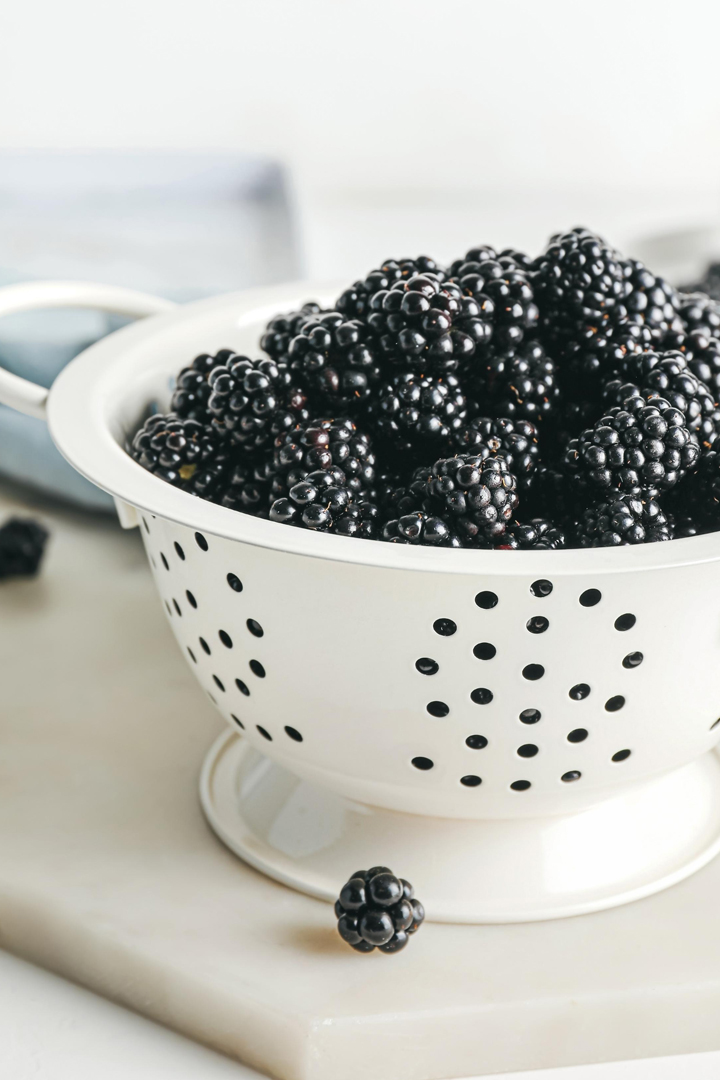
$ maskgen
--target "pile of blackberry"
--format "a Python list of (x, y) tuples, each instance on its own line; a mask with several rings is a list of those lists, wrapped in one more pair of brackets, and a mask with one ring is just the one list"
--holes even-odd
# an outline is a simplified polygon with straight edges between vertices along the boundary
[(720, 528), (720, 295), (713, 276), (684, 293), (586, 228), (555, 234), (540, 255), (479, 244), (444, 266), (429, 257), (387, 259), (343, 292), (331, 309), (312, 301), (270, 319), (252, 357), (227, 349), (199, 355), (180, 371), (168, 411), (149, 415), (128, 445), (128, 452), (143, 467), (174, 486), (232, 510), (313, 531), (400, 544), (504, 550), (543, 550), (647, 543), (689, 537)]

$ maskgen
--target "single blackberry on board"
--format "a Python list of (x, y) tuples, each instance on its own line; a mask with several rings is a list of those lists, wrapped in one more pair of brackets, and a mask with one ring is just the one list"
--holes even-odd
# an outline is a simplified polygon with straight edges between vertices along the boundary
[(432, 376), (406, 371), (393, 376), (389, 381), (380, 385), (367, 411), (368, 419), (377, 437), (394, 450), (408, 458), (414, 453), (430, 457), (450, 451), (450, 437), (459, 430), (465, 417), (467, 404), (457, 379), (452, 375)]
[(576, 229), (552, 236), (548, 249), (533, 262), (533, 287), (540, 314), (541, 335), (549, 348), (555, 346), (566, 347), (573, 343), (590, 343), (599, 333), (607, 337), (612, 331), (612, 324), (626, 317), (625, 298), (630, 287), (625, 277), (622, 262), (617, 253), (599, 236), (584, 228)]
[(649, 543), (670, 540), (673, 535), (671, 524), (660, 505), (654, 498), (642, 498), (631, 495), (614, 495), (596, 503), (583, 513), (576, 527), (576, 537), (581, 547), (599, 547)]
[(527, 341), (518, 347), (497, 351), (491, 348), (489, 357), (468, 368), (467, 383), (469, 396), (477, 399), (479, 411), (486, 411), (490, 406), (495, 415), (516, 419), (527, 419), (534, 423), (545, 422), (557, 408), (559, 392), (555, 362), (547, 356), (542, 345), (536, 341)]
[(656, 339), (671, 329), (682, 330), (682, 323), (679, 317), (680, 297), (678, 291), (662, 278), (653, 274), (639, 260), (627, 260), (624, 264), (624, 272), (630, 289), (624, 300), (629, 320), (645, 326), (653, 332)]
[(283, 431), (308, 418), (306, 393), (294, 385), (292, 376), (285, 365), (270, 359), (251, 360), (247, 357), (234, 354), (222, 366), (214, 368), (209, 378), (210, 394), (208, 409), (218, 430), (228, 435), (232, 443), (254, 451), (269, 444)]
[(504, 534), (507, 524), (512, 518), (518, 504), (517, 483), (506, 462), (500, 455), (484, 458), (478, 454), (438, 460), (431, 468), (417, 468), (410, 486), (411, 493), (422, 498), (421, 509), (428, 514), (446, 522), (452, 534), (457, 534), (464, 545), (479, 546)]
[(338, 920), (338, 931), (343, 940), (359, 952), (372, 952), (376, 947), (386, 953), (394, 953), (405, 947), (409, 937), (417, 931), (425, 918), (424, 906), (415, 898), (413, 886), (406, 880), (395, 876), (387, 867), (377, 866), (367, 870), (356, 871), (342, 888), (335, 906), (335, 913)]
[(457, 283), (441, 281), (429, 274), (419, 274), (407, 280), (400, 280), (388, 290), (380, 290), (371, 300), (368, 321), (378, 343), (381, 358), (402, 369), (435, 375), (451, 373), (457, 370), (461, 362), (472, 356), (478, 346), (489, 341), (492, 331), (491, 316), (495, 310), (489, 298), (479, 299), (463, 293)]
[(439, 281), (444, 280), (445, 274), (442, 268), (432, 259), (426, 256), (420, 256), (414, 259), (387, 260), (378, 268), (370, 272), (364, 280), (357, 281), (349, 288), (343, 292), (336, 302), (335, 309), (349, 319), (367, 318), (373, 297), (378, 293), (389, 289), (398, 282), (407, 280), (418, 274), (429, 274)]
[(321, 312), (320, 306), (315, 301), (309, 301), (302, 306), (299, 311), (276, 315), (268, 322), (265, 331), (260, 340), (260, 348), (274, 360), (279, 360), (286, 356), (291, 341), (301, 330), (305, 322), (318, 316)]
[(680, 319), (687, 332), (700, 331), (708, 336), (720, 337), (720, 303), (701, 293), (693, 294), (679, 294), (679, 313)]
[(515, 548), (523, 550), (556, 550), (566, 547), (566, 535), (564, 529), (546, 518), (536, 517), (524, 522), (513, 521), (508, 526), (499, 544), (499, 548)]
[(32, 519), (10, 518), (0, 529), (0, 579), (16, 577), (32, 577), (36, 575), (40, 567), (49, 533), (40, 523)]
[(211, 392), (209, 384), (209, 375), (215, 368), (224, 364), (235, 354), (229, 349), (221, 349), (214, 355), (205, 353), (199, 354), (188, 367), (183, 368), (178, 376), (170, 405), (171, 412), (183, 418), (194, 419), (206, 424), (210, 418), (208, 403)]
[(210, 426), (191, 419), (180, 418), (174, 414), (155, 414), (147, 419), (136, 434), (130, 447), (130, 454), (141, 466), (172, 485), (206, 498), (221, 484), (228, 461), (221, 436)]
[(288, 363), (298, 382), (309, 387), (322, 405), (334, 408), (340, 406), (346, 408), (362, 402), (370, 395), (373, 386), (380, 379), (380, 370), (376, 357), (376, 347), (366, 324), (357, 319), (347, 319), (339, 312), (326, 312), (305, 321), (299, 332), (291, 341), (288, 348)]
[(354, 422), (347, 418), (319, 419), (300, 424), (284, 432), (276, 439), (273, 454), (273, 494), (277, 497), (286, 495), (290, 488), (316, 470), (342, 470), (347, 488), (358, 494), (371, 491), (375, 478), (375, 457), (369, 436), (359, 431)]
[(593, 428), (587, 429), (576, 439), (570, 441), (565, 457), (566, 469), (579, 485), (602, 490), (615, 489), (625, 494), (653, 496), (673, 486), (695, 465), (700, 453), (697, 438), (686, 428), (684, 415), (660, 397), (647, 404), (642, 398), (629, 398), (623, 407), (610, 408)]
[(539, 463), (538, 430), (535, 424), (526, 419), (495, 418), (476, 416), (461, 425), (453, 434), (452, 440), (457, 453), (464, 455), (487, 457), (499, 454), (504, 458), (510, 470), (516, 477), (520, 488), (526, 490), (531, 484)]

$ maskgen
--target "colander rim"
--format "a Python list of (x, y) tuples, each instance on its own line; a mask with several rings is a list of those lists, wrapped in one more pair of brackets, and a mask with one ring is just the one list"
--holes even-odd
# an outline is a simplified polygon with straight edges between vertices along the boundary
[[(229, 317), (238, 329), (300, 305), (310, 296), (331, 304), (343, 287), (343, 283), (305, 281), (232, 293), (190, 303), (121, 328), (82, 352), (61, 372), (51, 389), (48, 401), (48, 422), (51, 435), (63, 456), (84, 476), (117, 499), (155, 517), (164, 518), (200, 532), (296, 555), (389, 569), (476, 575), (478, 579), (501, 575), (556, 576), (617, 573), (666, 568), (720, 560), (720, 532), (643, 546), (530, 552), (481, 551), (427, 548), (313, 533), (249, 516), (208, 502), (170, 486), (135, 463), (112, 432), (110, 422), (116, 422), (124, 371), (157, 347), (158, 356), (171, 338), (182, 338), (183, 329), (206, 323), (211, 338), (213, 325), (227, 326)], [(177, 353), (167, 365), (167, 376), (174, 375), (190, 357)]]

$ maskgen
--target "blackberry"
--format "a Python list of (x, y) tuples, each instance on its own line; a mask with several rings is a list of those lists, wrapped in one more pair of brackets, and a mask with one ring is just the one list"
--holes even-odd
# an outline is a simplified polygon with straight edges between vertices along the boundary
[(449, 268), (449, 277), (458, 278), (462, 273), (481, 272), (481, 264), (495, 264), (495, 272), (500, 272), (497, 268), (499, 257), (495, 248), (489, 245), (480, 245), (469, 250), (463, 257), (452, 262)]
[(720, 451), (710, 450), (701, 456), (696, 472), (687, 479), (681, 491), (673, 492), (675, 498), (670, 504), (677, 517), (684, 515), (691, 517), (698, 525), (712, 529), (720, 528)]
[(430, 274), (439, 281), (444, 280), (445, 274), (441, 267), (433, 260), (425, 255), (414, 259), (386, 260), (380, 267), (370, 272), (364, 280), (356, 281), (353, 286), (343, 292), (336, 302), (335, 309), (349, 319), (366, 318), (369, 313), (371, 301), (376, 294), (389, 289), (398, 282), (405, 281), (418, 274)]
[(653, 496), (673, 486), (697, 461), (699, 454), (697, 438), (686, 428), (683, 414), (659, 397), (647, 405), (642, 398), (629, 398), (623, 408), (615, 407), (607, 411), (594, 427), (586, 430), (576, 439), (570, 441), (565, 457), (565, 466), (580, 485), (609, 490), (616, 489), (625, 494)]
[(218, 430), (229, 435), (231, 443), (254, 451), (269, 444), (281, 433), (300, 421), (309, 419), (305, 392), (294, 386), (292, 376), (285, 365), (270, 359), (251, 360), (233, 353), (224, 364), (213, 369), (209, 378), (210, 394), (208, 409)]
[[(457, 283), (465, 295), (483, 304), (488, 297), (493, 305), (492, 316), (493, 331), (492, 336), (493, 346), (498, 349), (507, 349), (519, 346), (528, 331), (536, 327), (539, 316), (529, 273), (530, 260), (518, 252), (507, 250), (498, 257), (491, 248), (470, 249), (463, 261), (452, 264), (450, 281)], [(526, 266), (520, 263), (521, 258)]]
[(300, 331), (291, 341), (288, 350), (288, 360), (292, 371), (303, 385), (307, 385), (314, 392), (320, 403), (332, 407), (340, 406), (347, 407), (366, 399), (380, 376), (380, 369), (376, 360), (375, 347), (365, 323), (355, 319), (349, 320), (336, 311), (320, 314), (304, 323)]
[(483, 412), (489, 404), (495, 414), (513, 419), (527, 419), (534, 423), (543, 422), (556, 411), (559, 395), (555, 362), (546, 355), (543, 345), (536, 341), (527, 341), (517, 348), (497, 352), (493, 349), (489, 358), (472, 369), (472, 373), (468, 378), (468, 391), (477, 397)]
[(394, 953), (405, 947), (409, 936), (416, 932), (426, 917), (423, 906), (415, 897), (412, 885), (404, 879), (396, 877), (388, 867), (378, 866), (366, 871), (357, 871), (342, 888), (335, 906), (335, 913), (338, 920), (338, 931), (343, 940), (359, 952), (372, 952), (376, 946), (385, 953)]
[(540, 310), (541, 335), (548, 346), (568, 347), (572, 343), (590, 343), (599, 333), (608, 336), (612, 331), (612, 325), (626, 317), (625, 298), (630, 286), (626, 279), (620, 257), (603, 239), (586, 229), (576, 228), (568, 232), (552, 236), (548, 249), (533, 262), (533, 283), (535, 298)]
[(584, 512), (576, 526), (576, 537), (581, 547), (597, 547), (639, 544), (670, 540), (673, 534), (668, 519), (657, 501), (653, 498), (642, 498), (630, 495), (619, 495), (600, 501)]
[(525, 522), (514, 521), (509, 524), (506, 531), (499, 544), (499, 548), (515, 548), (523, 550), (556, 550), (566, 547), (566, 540), (565, 531), (546, 518), (538, 517)]
[(624, 300), (629, 320), (645, 326), (654, 333), (656, 340), (670, 329), (681, 330), (682, 326), (679, 316), (680, 298), (678, 292), (663, 279), (651, 273), (642, 262), (635, 260), (627, 260), (624, 265), (624, 271), (630, 289)]
[(378, 533), (379, 521), (379, 509), (374, 503), (368, 500), (363, 500), (353, 503), (335, 520), (334, 531), (336, 535), (352, 536), (364, 539), (379, 539)]
[(720, 400), (720, 339), (710, 336), (701, 330), (678, 332), (669, 331), (664, 337), (661, 348), (667, 351), (672, 350), (680, 351), (687, 359), (689, 370), (708, 387), (715, 401)]
[(337, 521), (346, 514), (351, 503), (352, 493), (345, 483), (341, 470), (318, 469), (306, 474), (304, 478), (289, 488), (287, 496), (276, 499), (271, 505), (269, 513), (270, 520), (284, 524), (296, 525), (318, 531), (330, 531)]
[(447, 523), (452, 534), (457, 534), (464, 545), (477, 546), (503, 535), (507, 524), (512, 518), (518, 503), (516, 479), (501, 456), (483, 458), (480, 454), (442, 459), (436, 462), (430, 469), (420, 468), (415, 473), (410, 489), (413, 495), (422, 497), (421, 510)]
[(227, 482), (220, 490), (215, 500), (226, 508), (264, 518), (269, 517), (270, 495), (270, 481), (262, 464), (253, 464), (251, 460), (234, 463)]
[(286, 356), (291, 340), (300, 332), (304, 323), (320, 314), (322, 308), (316, 303), (312, 301), (305, 303), (299, 311), (276, 315), (268, 322), (264, 333), (260, 340), (260, 347), (271, 359), (280, 360)]
[(720, 336), (720, 303), (701, 293), (679, 294), (679, 314), (681, 321), (687, 332), (700, 331), (707, 336)]
[(420, 510), (406, 512), (397, 518), (392, 518), (384, 524), (381, 538), (387, 542), (456, 548), (465, 546), (448, 522), (441, 518)]
[(182, 418), (172, 414), (156, 414), (148, 418), (136, 434), (130, 448), (131, 455), (141, 466), (172, 485), (206, 498), (221, 484), (228, 464), (227, 456), (223, 452), (223, 439), (210, 425), (204, 425), (193, 419)]
[(489, 341), (492, 333), (491, 317), (495, 309), (490, 299), (464, 295), (456, 282), (442, 282), (428, 273), (398, 281), (391, 289), (378, 291), (371, 300), (368, 321), (377, 340), (381, 356), (397, 367), (425, 374), (447, 374), (457, 370), (461, 362), (474, 354), (476, 347)]
[(217, 367), (225, 364), (234, 353), (228, 349), (222, 349), (213, 355), (205, 353), (198, 355), (188, 367), (183, 368), (177, 378), (175, 388), (170, 405), (171, 412), (183, 418), (194, 419), (206, 424), (210, 418), (208, 403), (211, 392), (208, 380), (211, 372)]
[(0, 529), (0, 580), (17, 576), (30, 577), (37, 575), (48, 538), (48, 531), (38, 522), (32, 519), (10, 518)]
[(451, 435), (459, 430), (465, 417), (467, 404), (457, 379), (451, 374), (435, 377), (409, 371), (400, 373), (381, 385), (368, 409), (368, 418), (377, 436), (397, 452), (409, 457), (415, 452), (441, 453), (449, 451)]
[(487, 457), (499, 454), (504, 458), (510, 470), (516, 477), (521, 488), (526, 489), (530, 486), (539, 462), (538, 439), (538, 429), (531, 421), (522, 419), (496, 418), (476, 416), (460, 427), (453, 433), (453, 441), (458, 452), (464, 455)]
[(274, 476), (273, 493), (275, 497), (286, 495), (290, 488), (316, 470), (341, 470), (350, 491), (359, 495), (372, 489), (375, 477), (375, 457), (369, 436), (359, 432), (353, 421), (347, 418), (321, 419), (297, 425), (281, 434), (275, 441), (272, 466)]

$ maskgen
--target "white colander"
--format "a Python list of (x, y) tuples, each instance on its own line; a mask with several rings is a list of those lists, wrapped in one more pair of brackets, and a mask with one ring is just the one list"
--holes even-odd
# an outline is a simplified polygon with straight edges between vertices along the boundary
[(281, 881), (331, 900), (347, 876), (362, 865), (387, 864), (414, 882), (431, 918), (450, 921), (520, 921), (580, 913), (636, 899), (678, 881), (708, 861), (720, 847), (720, 763), (712, 751), (720, 735), (720, 537), (713, 535), (624, 549), (525, 552), (433, 550), (321, 535), (245, 516), (178, 491), (140, 468), (122, 449), (150, 401), (167, 408), (175, 373), (198, 352), (228, 347), (253, 355), (267, 318), (311, 298), (330, 303), (339, 290), (311, 284), (232, 295), (179, 308), (126, 291), (73, 283), (44, 283), (0, 289), (0, 313), (54, 305), (101, 307), (139, 316), (163, 310), (106, 338), (73, 360), (48, 392), (0, 372), (0, 400), (47, 420), (59, 449), (81, 473), (115, 496), (124, 526), (139, 525), (163, 607), (186, 661), (229, 726), (206, 760), (201, 779), (202, 804), (213, 828), (244, 859)]

